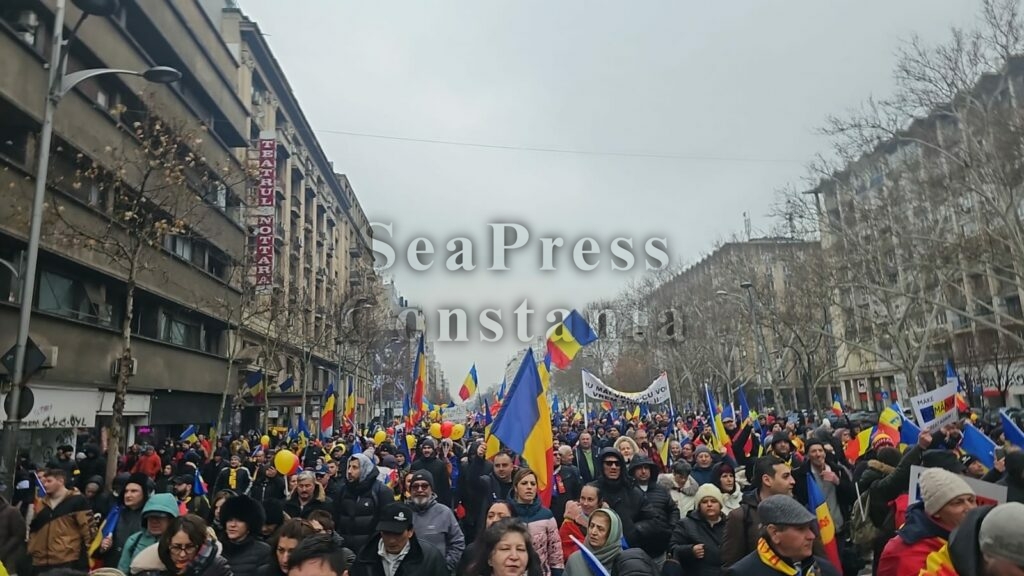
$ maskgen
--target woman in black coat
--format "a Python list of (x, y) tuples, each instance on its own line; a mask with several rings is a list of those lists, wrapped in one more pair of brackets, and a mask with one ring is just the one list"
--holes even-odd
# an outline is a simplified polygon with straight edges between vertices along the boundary
[(676, 524), (670, 541), (669, 556), (681, 565), (682, 572), (688, 576), (719, 576), (722, 572), (722, 564), (720, 554), (720, 547), (725, 534), (725, 519), (722, 513), (724, 499), (720, 490), (712, 484), (704, 484), (698, 490), (695, 497), (696, 507)]
[(225, 538), (221, 541), (223, 555), (231, 567), (232, 571), (240, 576), (255, 575), (259, 567), (271, 560), (271, 547), (259, 538), (265, 519), (265, 514), (261, 505), (250, 497), (243, 495), (239, 495), (226, 500), (221, 508), (220, 515)]

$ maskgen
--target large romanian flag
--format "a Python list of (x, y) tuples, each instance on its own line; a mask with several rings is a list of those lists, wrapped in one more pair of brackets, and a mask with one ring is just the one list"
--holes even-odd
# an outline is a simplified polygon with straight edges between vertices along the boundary
[(560, 369), (566, 369), (570, 364), (572, 360), (582, 347), (596, 340), (597, 336), (586, 321), (576, 310), (572, 310), (562, 323), (558, 324), (551, 333), (547, 341), (547, 349), (553, 365)]
[(807, 485), (808, 489), (808, 509), (817, 516), (821, 541), (827, 557), (836, 569), (842, 571), (842, 566), (835, 537), (835, 527), (825, 498), (813, 477), (809, 474)]
[(320, 418), (320, 436), (325, 439), (333, 436), (334, 432), (336, 397), (334, 382), (331, 381), (324, 393)]
[(422, 419), (424, 412), (423, 406), (426, 387), (427, 387), (427, 371), (425, 351), (424, 337), (421, 332), (416, 357), (414, 362), (412, 378), (414, 382), (411, 401), (411, 409), (410, 420), (413, 425), (417, 424)]
[(478, 382), (477, 370), (474, 364), (469, 371), (459, 391), (459, 396), (463, 401), (467, 401), (476, 393)]
[(721, 454), (726, 454), (733, 456), (731, 439), (725, 429), (721, 414), (721, 410), (715, 401), (709, 387), (705, 385), (706, 398), (710, 421), (708, 426), (711, 426), (715, 443), (714, 449)]
[(534, 359), (532, 351), (528, 350), (522, 361), (500, 411), (491, 426), (493, 435), (513, 451), (525, 458), (530, 468), (537, 476), (539, 494), (544, 505), (550, 506), (550, 493), (553, 464), (553, 437), (550, 420), (550, 415), (540, 370)]

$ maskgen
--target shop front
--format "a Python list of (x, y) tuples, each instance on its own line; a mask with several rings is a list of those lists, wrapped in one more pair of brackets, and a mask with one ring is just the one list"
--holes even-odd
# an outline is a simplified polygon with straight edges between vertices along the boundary
[[(17, 441), (19, 451), (28, 453), (31, 460), (36, 463), (44, 464), (54, 457), (57, 447), (65, 444), (73, 446), (79, 450), (87, 437), (93, 433), (96, 422), (96, 415), (100, 407), (101, 393), (96, 389), (89, 389), (34, 384), (30, 386), (34, 399), (33, 407), (27, 417), (22, 420)], [(6, 398), (0, 398), (1, 403)]]

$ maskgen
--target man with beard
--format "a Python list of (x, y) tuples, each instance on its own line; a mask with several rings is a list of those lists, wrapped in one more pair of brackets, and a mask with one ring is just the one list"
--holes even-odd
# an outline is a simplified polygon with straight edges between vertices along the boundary
[(601, 477), (595, 481), (607, 506), (619, 515), (622, 525), (622, 532), (629, 546), (643, 548), (661, 538), (668, 538), (671, 534), (665, 533), (659, 534), (663, 527), (656, 514), (648, 502), (644, 492), (634, 486), (628, 477), (625, 468), (625, 459), (615, 448), (606, 448), (600, 452)]
[(205, 495), (197, 496), (193, 495), (194, 483), (195, 478), (186, 474), (182, 474), (174, 477), (173, 482), (173, 494), (177, 501), (179, 509), (179, 515), (184, 515), (188, 513), (194, 514), (202, 518), (208, 518), (210, 513), (210, 505), (208, 500)]
[(479, 498), (479, 503), (476, 526), (481, 527), (485, 525), (485, 517), (490, 505), (496, 501), (508, 499), (512, 486), (512, 477), (515, 471), (512, 455), (503, 449), (492, 460), (492, 471), (478, 478), (481, 491)]
[(411, 497), (409, 503), (413, 511), (413, 523), (415, 535), (423, 546), (433, 546), (444, 557), (448, 572), (454, 570), (465, 549), (465, 541), (464, 536), (452, 511), (438, 501), (433, 489), (433, 479), (429, 473), (423, 470), (414, 472), (410, 482)]
[(597, 449), (593, 444), (592, 435), (585, 430), (579, 437), (577, 445), (575, 449), (575, 461), (579, 471), (581, 480), (584, 484), (591, 482), (597, 478), (600, 471), (597, 465)]
[(347, 547), (359, 551), (377, 532), (376, 527), (380, 519), (380, 513), (383, 508), (394, 501), (394, 492), (379, 480), (378, 468), (366, 454), (356, 454), (348, 459), (345, 480), (334, 503), (333, 514), (336, 532), (344, 537)]
[(431, 438), (426, 438), (419, 444), (420, 457), (414, 460), (410, 468), (412, 472), (423, 470), (429, 472), (433, 479), (433, 489), (438, 501), (448, 507), (452, 505), (452, 497), (449, 473), (447, 468), (446, 461), (437, 457), (435, 441)]
[(480, 440), (472, 442), (467, 452), (466, 460), (462, 465), (460, 475), (461, 480), (457, 491), (455, 507), (462, 505), (465, 511), (463, 522), (463, 529), (467, 542), (471, 544), (475, 537), (478, 529), (481, 512), (479, 508), (480, 500), (474, 492), (478, 488), (478, 484), (475, 480), (492, 473), (493, 469), (493, 464), (485, 459), (486, 445)]

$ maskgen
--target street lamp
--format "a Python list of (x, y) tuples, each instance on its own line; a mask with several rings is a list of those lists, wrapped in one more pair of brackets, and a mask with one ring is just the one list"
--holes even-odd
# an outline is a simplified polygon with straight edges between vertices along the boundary
[[(18, 332), (15, 348), (10, 405), (18, 408), (25, 378), (24, 372), (40, 239), (54, 117), (55, 110), (62, 98), (80, 82), (100, 75), (115, 74), (135, 75), (155, 83), (169, 83), (181, 79), (181, 73), (174, 68), (159, 66), (140, 71), (105, 68), (84, 70), (66, 74), (67, 57), (70, 45), (83, 22), (90, 15), (105, 17), (115, 14), (120, 6), (119, 0), (71, 0), (83, 12), (67, 39), (63, 38), (66, 0), (56, 0), (51, 57), (49, 61), (47, 92), (41, 131), (25, 269), (20, 275), (21, 282)], [(15, 455), (21, 416), (15, 409), (8, 414), (4, 429), (3, 461), (8, 479), (12, 481), (15, 471)]]

